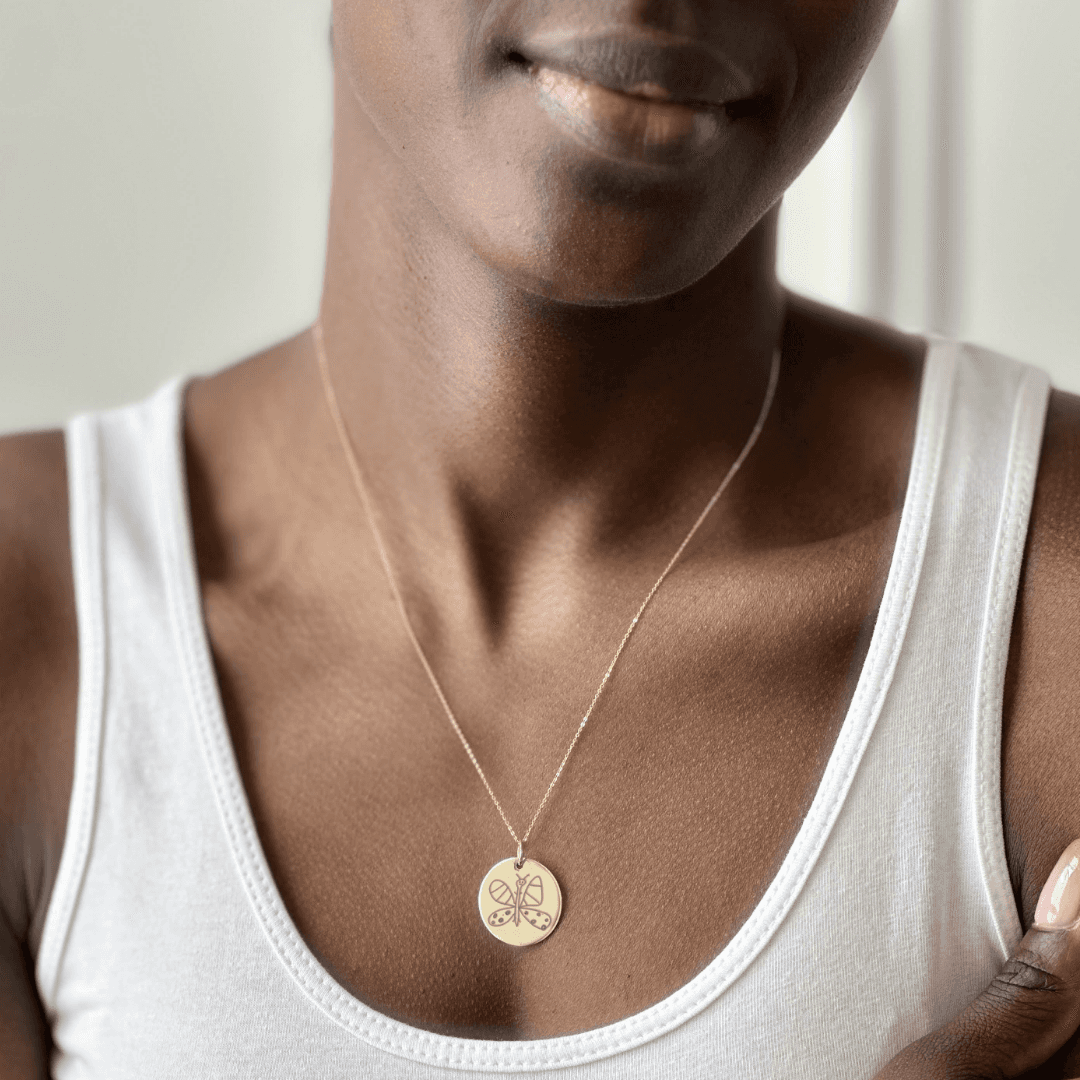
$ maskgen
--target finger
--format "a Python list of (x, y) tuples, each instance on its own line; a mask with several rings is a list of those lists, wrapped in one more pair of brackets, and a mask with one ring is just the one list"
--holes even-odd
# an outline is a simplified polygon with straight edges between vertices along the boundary
[(906, 1048), (879, 1073), (877, 1080), (917, 1080), (962, 1076), (969, 1080), (1014, 1078), (1043, 1063), (1080, 1028), (1080, 838), (1066, 848), (1045, 885), (1037, 906), (1033, 926), (986, 990), (954, 1020)]

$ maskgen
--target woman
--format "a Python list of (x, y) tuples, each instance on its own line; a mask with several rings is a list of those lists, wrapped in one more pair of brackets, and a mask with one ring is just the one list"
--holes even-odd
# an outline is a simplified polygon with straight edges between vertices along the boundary
[[(731, 2), (337, 0), (334, 6), (335, 119), (333, 188), (321, 319), (311, 330), (216, 375), (58, 432), (8, 438), (1, 453), (3, 756), (6, 1076), (40, 1076), (51, 1037), (56, 1076), (431, 1076), (523, 1072), (570, 1076), (872, 1076), (905, 1046), (961, 1016), (889, 1068), (920, 1076), (965, 1052), (1001, 1071), (1041, 1063), (1077, 1026), (1072, 935), (1031, 929), (1023, 942), (1066, 987), (1043, 1016), (1028, 1016), (1030, 963), (1003, 965), (1042, 905), (1069, 922), (1069, 841), (1080, 834), (1075, 663), (1079, 404), (1024, 364), (898, 332), (788, 295), (773, 274), (778, 201), (840, 116), (885, 29), (895, 0)], [(1003, 970), (975, 1014), (961, 1012)]]

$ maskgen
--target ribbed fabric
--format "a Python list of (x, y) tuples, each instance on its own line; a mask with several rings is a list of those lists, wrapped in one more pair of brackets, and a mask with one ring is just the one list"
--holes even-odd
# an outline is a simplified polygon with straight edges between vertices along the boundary
[(809, 813), (761, 903), (722, 952), (696, 978), (654, 1006), (612, 1025), (561, 1038), (517, 1042), (451, 1038), (417, 1029), (376, 1012), (339, 987), (300, 939), (270, 876), (238, 774), (203, 625), (188, 513), (180, 427), (181, 383), (175, 380), (142, 404), (73, 420), (67, 430), (72, 536), (81, 666), (74, 781), (66, 843), (38, 957), (37, 980), (53, 1029), (58, 1080), (215, 1077), (428, 1080), (506, 1073), (581, 1080), (670, 1077), (748, 1080), (869, 1078), (902, 1046), (942, 1024), (981, 991), (1022, 935), (1004, 859), (999, 786), (1002, 691), (1011, 621), (1047, 402), (1045, 374), (984, 350), (934, 340), (925, 364), (909, 483), (885, 593), (856, 692)]

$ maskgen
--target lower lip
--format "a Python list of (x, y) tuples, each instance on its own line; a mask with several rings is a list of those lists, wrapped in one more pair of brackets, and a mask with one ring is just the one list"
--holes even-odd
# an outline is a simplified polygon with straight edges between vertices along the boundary
[(727, 125), (723, 109), (665, 101), (660, 88), (643, 88), (643, 96), (630, 95), (542, 66), (534, 66), (531, 73), (539, 89), (541, 101), (550, 115), (576, 137), (578, 141), (607, 156), (643, 164), (664, 165), (686, 164), (703, 158), (719, 145)]

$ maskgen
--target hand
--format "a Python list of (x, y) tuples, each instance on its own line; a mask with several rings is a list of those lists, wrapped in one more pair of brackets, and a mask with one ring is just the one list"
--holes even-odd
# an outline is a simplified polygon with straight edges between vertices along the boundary
[(878, 1073), (874, 1080), (1004, 1080), (1016, 1077), (1044, 1063), (1080, 1028), (1080, 838), (1064, 851), (1042, 891), (1032, 927), (987, 989), (954, 1020), (905, 1048)]

